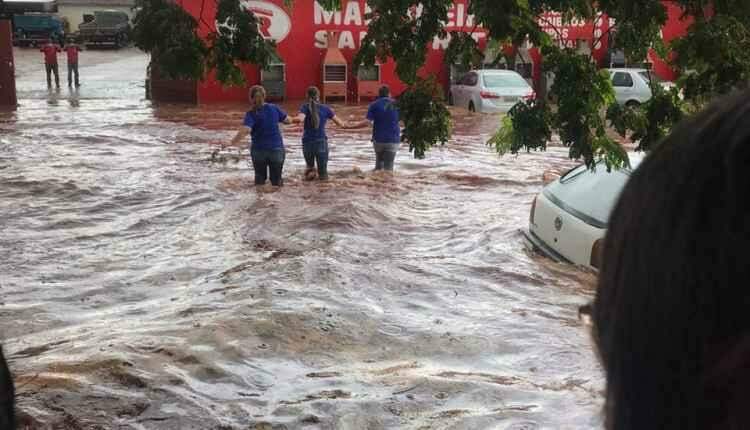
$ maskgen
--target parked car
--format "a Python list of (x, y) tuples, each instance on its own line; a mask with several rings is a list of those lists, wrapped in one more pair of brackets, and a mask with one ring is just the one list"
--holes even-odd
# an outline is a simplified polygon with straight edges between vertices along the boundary
[(14, 35), (13, 37), (14, 43), (20, 46), (35, 46), (43, 44), (49, 39), (64, 45), (65, 35), (63, 21), (57, 16), (52, 14), (32, 13), (27, 14), (17, 14), (13, 16), (13, 25)]
[(506, 112), (522, 100), (536, 97), (531, 87), (521, 75), (514, 71), (508, 70), (475, 70), (467, 73), (456, 83), (451, 86), (448, 98), (451, 105), (466, 107), (469, 111), (489, 113)]
[(545, 186), (541, 193), (536, 196), (531, 207), (529, 229), (523, 232), (528, 242), (535, 249), (554, 260), (597, 269), (600, 265), (602, 241), (606, 231), (610, 214), (633, 169), (639, 165), (643, 156), (639, 154), (630, 154), (631, 168), (608, 171), (603, 162), (597, 164), (594, 171), (582, 165), (571, 170), (555, 181)]
[(131, 28), (128, 15), (125, 12), (113, 10), (106, 10), (93, 12), (93, 19), (79, 25), (79, 42), (83, 44), (88, 48), (96, 46), (111, 46), (117, 48), (124, 47), (129, 44)]
[(675, 84), (663, 81), (653, 73), (646, 69), (632, 68), (616, 68), (612, 69), (608, 69), (612, 82), (615, 91), (617, 103), (632, 107), (636, 107), (652, 98), (652, 94), (649, 82), (654, 82), (666, 89), (671, 88)]

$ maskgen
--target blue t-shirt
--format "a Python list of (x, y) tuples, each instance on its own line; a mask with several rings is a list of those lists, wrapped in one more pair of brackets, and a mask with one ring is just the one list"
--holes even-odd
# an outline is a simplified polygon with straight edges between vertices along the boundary
[(269, 150), (283, 149), (283, 139), (278, 124), (287, 118), (287, 114), (276, 105), (267, 103), (257, 110), (247, 112), (244, 121), (244, 125), (251, 129), (251, 149)]
[(399, 111), (395, 104), (395, 100), (388, 97), (380, 97), (368, 107), (367, 120), (373, 121), (373, 142), (378, 143), (400, 143), (400, 134)]
[(325, 129), (327, 121), (335, 116), (335, 114), (332, 109), (326, 105), (318, 104), (320, 121), (319, 126), (317, 129), (313, 127), (311, 113), (309, 104), (303, 104), (300, 109), (300, 113), (305, 114), (304, 131), (302, 139), (303, 143), (308, 143), (327, 139)]

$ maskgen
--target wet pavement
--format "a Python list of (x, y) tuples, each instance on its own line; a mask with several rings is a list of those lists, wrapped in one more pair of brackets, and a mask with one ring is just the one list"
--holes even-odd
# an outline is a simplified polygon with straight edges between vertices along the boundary
[[(426, 160), (415, 160), (404, 150), (398, 157), (395, 178), (371, 173), (374, 159), (366, 131), (331, 131), (330, 183), (304, 182), (299, 127), (285, 128), (287, 148), (286, 185), (281, 191), (254, 188), (246, 152), (222, 151), (217, 162), (209, 160), (217, 144), (228, 142), (242, 120), (245, 105), (155, 107), (143, 97), (146, 57), (134, 50), (81, 53), (81, 89), (47, 92), (40, 52), (16, 49), (20, 109), (14, 113), (0, 113), (0, 335), (16, 376), (19, 406), (31, 428), (102, 429), (600, 429), (603, 379), (586, 329), (577, 318), (577, 307), (592, 298), (594, 276), (526, 252), (520, 231), (527, 223), (530, 202), (541, 187), (544, 169), (568, 167), (564, 148), (500, 158), (482, 143), (498, 124), (498, 118), (455, 111), (456, 133), (450, 145), (430, 152)], [(365, 107), (333, 106), (343, 119), (363, 117)]]

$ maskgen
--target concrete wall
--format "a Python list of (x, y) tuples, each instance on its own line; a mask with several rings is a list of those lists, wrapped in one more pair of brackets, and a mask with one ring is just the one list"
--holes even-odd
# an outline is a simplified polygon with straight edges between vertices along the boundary
[(126, 12), (132, 20), (133, 12), (130, 6), (101, 6), (93, 5), (89, 6), (69, 5), (60, 4), (58, 7), (58, 14), (60, 17), (64, 17), (68, 19), (70, 23), (70, 28), (71, 32), (78, 31), (78, 27), (83, 21), (83, 14), (92, 14), (96, 10), (116, 10)]

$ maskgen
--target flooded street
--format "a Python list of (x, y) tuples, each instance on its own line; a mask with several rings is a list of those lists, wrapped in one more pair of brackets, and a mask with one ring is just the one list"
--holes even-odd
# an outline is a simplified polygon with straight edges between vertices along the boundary
[[(526, 252), (520, 230), (528, 225), (529, 205), (541, 188), (544, 169), (570, 165), (564, 148), (500, 158), (483, 142), (498, 124), (498, 118), (455, 111), (456, 130), (453, 142), (417, 161), (402, 149), (393, 178), (372, 174), (374, 158), (367, 130), (342, 132), (331, 127), (330, 183), (305, 183), (299, 126), (286, 128), (286, 186), (280, 191), (254, 188), (246, 149), (239, 158), (225, 149), (222, 163), (209, 160), (217, 144), (228, 143), (241, 122), (246, 106), (154, 106), (144, 98), (145, 56), (134, 50), (81, 53), (81, 89), (48, 92), (38, 50), (16, 50), (19, 108), (16, 113), (0, 113), (0, 335), (15, 374), (19, 406), (34, 428), (89, 429), (599, 429), (603, 379), (585, 326), (578, 320), (577, 307), (593, 297), (594, 276)], [(333, 106), (342, 119), (363, 118), (366, 107)], [(284, 105), (296, 112), (299, 102)]]

